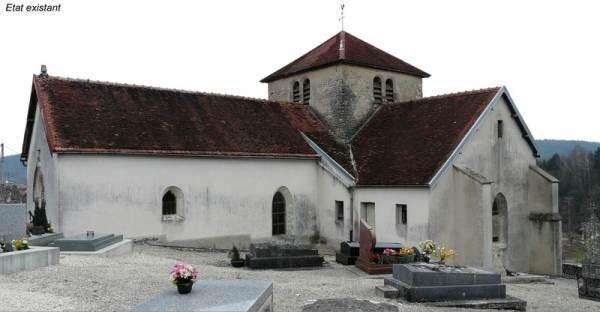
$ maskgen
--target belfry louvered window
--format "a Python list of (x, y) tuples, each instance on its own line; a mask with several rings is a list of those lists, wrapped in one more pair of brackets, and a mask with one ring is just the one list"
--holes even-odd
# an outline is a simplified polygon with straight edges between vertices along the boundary
[(374, 103), (377, 104), (381, 104), (382, 102), (382, 83), (380, 78), (379, 77), (375, 77), (373, 81), (373, 91)]
[(310, 81), (309, 79), (305, 79), (303, 83), (303, 101), (305, 105), (309, 105), (310, 99)]
[(300, 84), (297, 80), (293, 85), (292, 100), (294, 102), (300, 102)]
[(394, 88), (392, 79), (387, 79), (386, 82), (385, 96), (385, 100), (388, 102), (393, 102), (394, 100)]

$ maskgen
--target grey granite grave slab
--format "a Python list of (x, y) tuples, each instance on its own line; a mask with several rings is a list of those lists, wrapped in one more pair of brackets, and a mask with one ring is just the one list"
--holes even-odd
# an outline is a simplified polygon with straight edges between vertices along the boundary
[(465, 300), (492, 299), (501, 299), (506, 298), (506, 286), (501, 283), (500, 274), (478, 268), (470, 267), (460, 267), (442, 266), (434, 264), (420, 263), (413, 264), (397, 264), (393, 266), (393, 276), (384, 278), (384, 285), (393, 286), (399, 290), (399, 296), (411, 302), (431, 302)]
[(311, 301), (303, 307), (302, 312), (353, 312), (357, 311), (364, 312), (397, 312), (398, 308), (395, 306), (388, 303), (382, 303), (365, 300), (361, 300), (353, 298), (342, 298), (338, 299), (322, 299)]
[(272, 282), (260, 281), (234, 280), (199, 280), (193, 286), (191, 293), (182, 295), (178, 293), (175, 286), (164, 291), (150, 298), (144, 303), (133, 308), (131, 311), (136, 312), (171, 311), (195, 312), (206, 311), (236, 312), (257, 311), (272, 311), (273, 293), (273, 289)]
[(27, 212), (25, 204), (0, 204), (0, 240), (7, 241), (11, 241), (22, 237), (26, 235)]
[(291, 268), (318, 267), (322, 266), (323, 261), (323, 257), (318, 255), (318, 250), (310, 247), (299, 244), (294, 244), (274, 242), (251, 244), (250, 248), (250, 252), (246, 254), (246, 266), (252, 269), (276, 269)]
[(49, 246), (54, 246), (59, 247), (63, 251), (96, 251), (113, 244), (119, 242), (123, 240), (123, 235), (106, 234), (96, 233), (94, 235), (80, 234), (67, 237), (55, 240), (54, 242), (49, 244)]
[(439, 286), (411, 286), (396, 279), (387, 277), (389, 278), (384, 278), (384, 285), (393, 286), (399, 290), (399, 296), (411, 302), (432, 302), (439, 301), (462, 300), (489, 299), (502, 298), (506, 298), (506, 286), (502, 284), (457, 285)]
[(509, 310), (526, 311), (527, 302), (521, 299), (509, 296), (506, 296), (506, 298), (492, 299), (478, 300), (460, 300), (454, 301), (432, 302), (425, 303), (425, 305), (435, 307), (444, 307), (461, 308), (480, 309), (503, 310)]
[(411, 286), (440, 286), (463, 285), (497, 284), (501, 284), (501, 276), (497, 273), (478, 268), (470, 267), (459, 267), (461, 268), (439, 266), (434, 264), (422, 263), (408, 265), (393, 265), (393, 277)]
[(29, 239), (29, 246), (48, 246), (48, 245), (56, 240), (64, 237), (63, 233), (44, 233), (46, 234), (38, 235), (32, 235)]

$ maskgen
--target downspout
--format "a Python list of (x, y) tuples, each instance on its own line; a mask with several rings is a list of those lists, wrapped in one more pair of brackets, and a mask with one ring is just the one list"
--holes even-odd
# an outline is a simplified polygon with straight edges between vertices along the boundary
[(350, 195), (350, 206), (351, 210), (350, 217), (350, 223), (351, 225), (349, 233), (349, 241), (354, 241), (354, 211), (355, 213), (354, 204), (354, 188), (351, 186), (350, 186), (346, 189), (349, 191)]
[[(351, 185), (347, 187), (347, 188), (350, 194), (350, 206), (352, 210), (350, 216), (351, 227), (349, 237), (350, 235), (350, 241), (355, 241), (354, 238), (354, 230), (355, 226), (354, 221), (354, 215), (355, 211), (354, 204), (354, 187)], [(351, 144), (348, 144), (348, 149), (351, 162), (356, 178), (355, 181), (356, 183), (358, 179), (358, 172), (355, 160), (352, 152), (352, 148)]]

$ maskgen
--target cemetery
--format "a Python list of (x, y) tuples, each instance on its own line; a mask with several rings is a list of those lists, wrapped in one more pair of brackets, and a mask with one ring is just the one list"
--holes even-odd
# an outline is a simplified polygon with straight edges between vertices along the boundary
[[(23, 206), (10, 206), (2, 211), (3, 219), (12, 222), (2, 227), (0, 246), (0, 302), (0, 311), (38, 310), (211, 311), (410, 311), (426, 307), (434, 311), (457, 308), (525, 311), (529, 308), (551, 311), (600, 309), (600, 265), (597, 261), (600, 236), (597, 220), (592, 219), (585, 227), (587, 242), (586, 259), (581, 267), (565, 264), (565, 278), (523, 274), (510, 276), (482, 268), (451, 265), (456, 251), (426, 239), (417, 246), (410, 246), (397, 242), (380, 242), (368, 224), (361, 220), (360, 241), (344, 241), (336, 251), (288, 238), (280, 238), (254, 242), (245, 250), (234, 247), (229, 251), (165, 246), (142, 239), (136, 243), (120, 234), (91, 231), (67, 236), (55, 232), (45, 218), (45, 208), (43, 202), (29, 215)], [(17, 300), (18, 295), (37, 293), (43, 302)], [(14, 226), (21, 219), (23, 226)]]
[[(335, 253), (319, 253), (324, 259), (323, 266), (307, 270), (273, 269), (254, 270), (245, 266), (237, 268), (231, 265), (226, 251), (158, 247), (142, 242), (133, 245), (133, 252), (119, 257), (85, 257), (74, 255), (61, 255), (59, 264), (46, 267), (34, 268), (8, 274), (0, 274), (0, 311), (60, 311), (64, 310), (89, 311), (170, 311), (175, 304), (182, 311), (217, 311), (220, 306), (222, 311), (269, 311), (256, 308), (272, 305), (271, 311), (333, 311), (331, 307), (364, 307), (365, 311), (462, 311), (447, 307), (455, 292), (434, 291), (427, 288), (447, 284), (469, 288), (466, 281), (490, 285), (485, 291), (497, 297), (513, 300), (513, 308), (521, 311), (525, 300), (527, 310), (552, 311), (594, 311), (600, 309), (600, 302), (579, 298), (576, 279), (546, 278), (544, 283), (506, 283), (500, 275), (464, 268), (455, 272), (450, 265), (430, 277), (422, 275), (431, 273), (429, 268), (436, 267), (437, 258), (433, 256), (429, 263), (393, 264), (395, 271), (391, 274), (369, 275), (352, 265), (343, 265), (335, 262)], [(191, 264), (197, 271), (189, 294), (180, 294), (168, 273), (179, 263)], [(496, 309), (501, 298), (453, 301), (455, 307), (474, 307)], [(386, 298), (378, 295), (376, 289), (385, 286), (395, 288), (400, 281), (408, 286), (404, 294)], [(251, 251), (239, 250), (242, 258)], [(475, 297), (483, 292), (470, 293)], [(423, 298), (436, 300), (427, 303)], [(448, 273), (446, 277), (439, 276)]]
[[(525, 311), (529, 308), (551, 311), (600, 309), (600, 273), (598, 259), (600, 232), (597, 220), (591, 220), (585, 227), (587, 241), (586, 260), (582, 267), (565, 264), (565, 278), (523, 274), (509, 276), (482, 268), (451, 265), (456, 251), (426, 239), (417, 246), (410, 246), (397, 242), (379, 242), (370, 226), (361, 220), (360, 242), (344, 241), (336, 251), (288, 238), (253, 242), (246, 251), (233, 246), (231, 251), (161, 246), (143, 239), (136, 243), (120, 234), (91, 231), (67, 236), (55, 232), (45, 218), (45, 208), (43, 202), (29, 215), (23, 206), (12, 206), (2, 210), (3, 220), (11, 220), (11, 226), (3, 226), (0, 243), (0, 300), (0, 311), (27, 310), (174, 311), (345, 311), (417, 311), (426, 307), (433, 311), (459, 308)], [(35, 293), (40, 298), (23, 301), (15, 298)], [(22, 227), (13, 225), (23, 219)]]

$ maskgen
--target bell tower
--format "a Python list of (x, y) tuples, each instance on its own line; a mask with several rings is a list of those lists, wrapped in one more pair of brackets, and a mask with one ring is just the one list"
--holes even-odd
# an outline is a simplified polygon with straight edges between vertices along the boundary
[(331, 130), (340, 142), (348, 141), (364, 122), (380, 105), (422, 98), (422, 78), (430, 77), (427, 73), (383, 51), (344, 31), (342, 31), (294, 61), (261, 80), (268, 84), (269, 100), (281, 102), (298, 102), (309, 106)]

